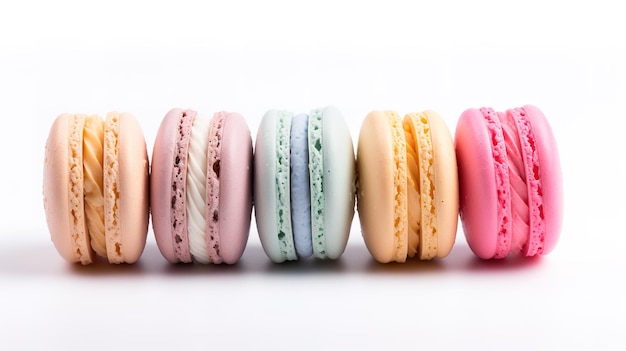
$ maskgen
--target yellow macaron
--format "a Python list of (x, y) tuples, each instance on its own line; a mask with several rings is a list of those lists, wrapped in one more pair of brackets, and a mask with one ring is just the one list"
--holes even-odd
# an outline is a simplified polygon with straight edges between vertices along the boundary
[(358, 179), (357, 206), (363, 235), (367, 248), (374, 258), (381, 263), (406, 261), (407, 257), (417, 257), (423, 260), (448, 256), (455, 241), (458, 217), (458, 175), (454, 147), (451, 135), (443, 119), (435, 111), (428, 111), (406, 114), (402, 120), (395, 111), (371, 111), (363, 122), (359, 137), (357, 155), (357, 169)]

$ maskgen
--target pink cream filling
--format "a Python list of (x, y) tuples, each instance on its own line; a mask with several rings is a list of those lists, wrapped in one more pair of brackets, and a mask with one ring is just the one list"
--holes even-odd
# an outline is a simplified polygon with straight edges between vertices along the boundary
[(509, 251), (512, 253), (520, 253), (528, 240), (529, 227), (528, 218), (528, 195), (526, 181), (526, 176), (521, 144), (515, 120), (513, 116), (509, 113), (498, 113), (501, 122), (504, 139), (506, 145), (511, 197), (512, 211), (512, 234), (511, 243)]
[(496, 247), (494, 258), (502, 258), (507, 255), (511, 246), (512, 234), (511, 209), (511, 198), (509, 195), (509, 166), (507, 162), (507, 155), (501, 123), (496, 112), (489, 108), (481, 108), (480, 110), (484, 117), (487, 124), (494, 161), (494, 166), (498, 205), (497, 208), (497, 225), (498, 231)]

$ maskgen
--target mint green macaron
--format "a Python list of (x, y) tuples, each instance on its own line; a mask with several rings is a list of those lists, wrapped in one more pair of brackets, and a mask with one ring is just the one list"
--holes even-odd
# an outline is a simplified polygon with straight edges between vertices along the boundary
[[(309, 111), (307, 134), (308, 142), (308, 172), (309, 172), (311, 244), (314, 257), (321, 259), (338, 259), (343, 253), (346, 246), (354, 213), (355, 177), (355, 158), (351, 136), (343, 117), (334, 106)], [(270, 110), (264, 115), (257, 133), (255, 149), (255, 179), (254, 184), (255, 216), (260, 239), (264, 250), (270, 259), (277, 263), (290, 260), (297, 260), (303, 251), (296, 249), (293, 218), (301, 218), (305, 211), (300, 212), (300, 206), (295, 206), (297, 212), (293, 212), (291, 198), (295, 196), (291, 191), (305, 191), (306, 187), (300, 186), (292, 187), (291, 134), (292, 112), (286, 111)], [(298, 247), (306, 247), (301, 242), (303, 236), (298, 236)], [(307, 177), (297, 177), (298, 183)]]

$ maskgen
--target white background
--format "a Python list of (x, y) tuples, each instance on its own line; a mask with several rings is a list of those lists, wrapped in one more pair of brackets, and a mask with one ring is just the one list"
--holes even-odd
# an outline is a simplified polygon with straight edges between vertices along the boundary
[[(207, 4), (113, 1), (0, 2), (0, 142), (2, 198), (0, 217), (0, 338), (3, 349), (156, 349), (187, 350), (216, 348), (237, 349), (451, 349), (626, 349), (625, 214), (624, 104), (626, 100), (626, 29), (623, 7), (602, 1), (576, 2), (523, 1), (513, 5), (498, 1), (432, 1), (412, 5), (390, 0), (377, 3), (328, 1), (297, 2), (281, 1), (223, 1)], [(485, 262), (474, 258), (459, 227), (456, 246), (449, 257), (440, 260), (389, 265), (375, 264), (364, 247), (356, 216), (348, 248), (339, 262), (307, 261), (274, 266), (263, 253), (253, 221), (249, 244), (240, 264), (231, 267), (168, 265), (157, 250), (151, 230), (141, 263), (131, 266), (96, 265), (85, 267), (66, 264), (55, 251), (46, 229), (41, 191), (44, 142), (53, 119), (62, 112), (105, 113), (111, 110), (132, 112), (140, 120), (150, 152), (161, 119), (172, 107), (190, 107), (207, 116), (218, 110), (238, 111), (247, 119), (254, 138), (262, 113), (274, 107), (302, 112), (332, 103), (344, 113), (356, 144), (361, 121), (371, 109), (394, 109), (402, 113), (432, 108), (444, 116), (452, 132), (464, 108), (488, 106), (501, 110), (530, 103), (539, 106), (550, 120), (560, 148), (565, 194), (565, 217), (560, 243), (550, 255), (538, 259)]]

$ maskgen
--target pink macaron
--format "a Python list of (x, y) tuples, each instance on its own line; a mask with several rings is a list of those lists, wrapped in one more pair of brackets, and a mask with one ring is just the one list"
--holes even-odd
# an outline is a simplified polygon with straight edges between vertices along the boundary
[(543, 113), (535, 106), (527, 105), (520, 108), (509, 109), (504, 112), (497, 112), (490, 108), (468, 109), (461, 116), (456, 128), (455, 145), (459, 172), (460, 214), (465, 235), (471, 250), (482, 259), (503, 258), (510, 254), (525, 256), (544, 255), (553, 250), (558, 240), (561, 230), (563, 205), (562, 194), (562, 179), (557, 146), (550, 126)]
[(169, 262), (236, 263), (243, 253), (248, 239), (252, 207), (252, 143), (249, 129), (243, 117), (237, 113), (219, 112), (208, 118), (201, 117), (193, 110), (172, 109), (163, 119), (155, 141), (152, 158), (151, 189), (151, 201), (152, 223), (158, 247), (163, 255)]

